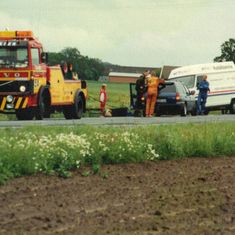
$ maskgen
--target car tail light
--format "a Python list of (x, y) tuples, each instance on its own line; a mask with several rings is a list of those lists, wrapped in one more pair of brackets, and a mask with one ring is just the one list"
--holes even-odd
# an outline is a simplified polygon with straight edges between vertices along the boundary
[(179, 101), (180, 100), (180, 96), (178, 92), (176, 94), (176, 101)]

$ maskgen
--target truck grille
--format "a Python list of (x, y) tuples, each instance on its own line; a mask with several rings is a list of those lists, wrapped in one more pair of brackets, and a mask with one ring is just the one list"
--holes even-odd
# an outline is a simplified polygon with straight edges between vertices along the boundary
[(25, 93), (26, 92), (33, 92), (33, 81), (31, 80), (29, 81), (0, 81), (0, 94), (1, 92), (5, 93), (10, 92), (8, 93), (13, 92), (20, 92), (20, 90), (19, 89), (21, 85), (22, 87), (22, 85), (26, 87)]

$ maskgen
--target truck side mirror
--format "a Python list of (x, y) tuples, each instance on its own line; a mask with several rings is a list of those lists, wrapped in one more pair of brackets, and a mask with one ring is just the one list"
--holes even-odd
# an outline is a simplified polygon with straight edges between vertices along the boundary
[(48, 53), (44, 52), (42, 52), (41, 55), (41, 59), (42, 63), (43, 63), (47, 64), (48, 62)]

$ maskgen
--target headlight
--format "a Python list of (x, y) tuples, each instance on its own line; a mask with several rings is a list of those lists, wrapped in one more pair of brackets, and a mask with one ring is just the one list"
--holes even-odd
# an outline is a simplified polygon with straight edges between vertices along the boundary
[(12, 103), (14, 98), (14, 97), (10, 95), (9, 94), (6, 98), (7, 103)]
[(22, 86), (19, 87), (20, 92), (25, 92), (26, 91), (26, 87), (22, 85)]

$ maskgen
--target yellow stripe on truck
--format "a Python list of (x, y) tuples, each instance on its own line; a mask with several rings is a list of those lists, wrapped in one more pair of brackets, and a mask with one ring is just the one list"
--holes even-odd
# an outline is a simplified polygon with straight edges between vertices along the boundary
[(26, 97), (24, 102), (22, 106), (23, 109), (27, 107), (26, 106), (28, 102), (28, 97)]
[(18, 109), (22, 100), (22, 97), (19, 97), (15, 106), (15, 109)]
[(6, 97), (4, 97), (2, 101), (1, 108), (0, 109), (3, 110), (4, 110), (6, 103)]

